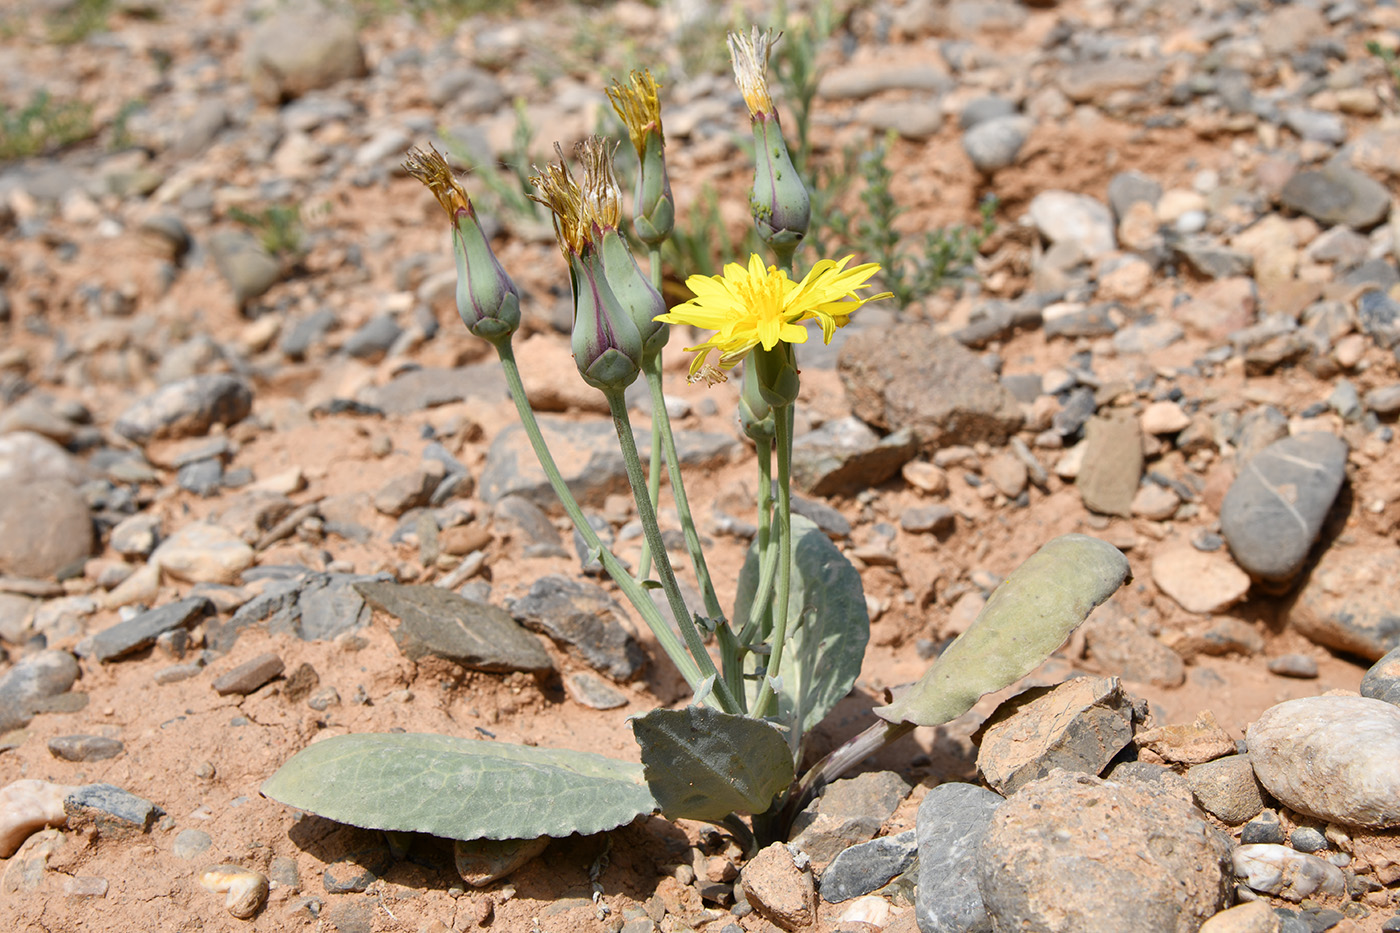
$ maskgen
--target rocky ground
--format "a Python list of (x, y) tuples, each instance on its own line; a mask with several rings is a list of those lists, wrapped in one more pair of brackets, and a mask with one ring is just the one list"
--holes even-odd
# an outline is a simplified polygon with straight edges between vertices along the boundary
[[(257, 792), (282, 762), (318, 737), (356, 732), (436, 732), (637, 757), (626, 717), (688, 698), (645, 628), (587, 568), (526, 449), (492, 357), (456, 320), (449, 246), (437, 204), (399, 165), (410, 145), (452, 143), (500, 170), (466, 179), (526, 300), (516, 354), (557, 456), (621, 558), (636, 561), (641, 539), (599, 396), (577, 380), (569, 353), (567, 280), (545, 223), (513, 200), (522, 112), (537, 161), (608, 122), (604, 82), (640, 65), (658, 73), (681, 227), (716, 240), (690, 220), (713, 189), (730, 237), (747, 225), (746, 123), (722, 45), (726, 20), (702, 4), (506, 5), (461, 20), (382, 7), (308, 12), (274, 3), (35, 0), (0, 12), (4, 153), (0, 168), (0, 601), (0, 918), (7, 929), (628, 930), (1197, 930), (1349, 931), (1400, 930), (1400, 624), (1396, 620), (1400, 285), (1390, 187), (1400, 175), (1400, 79), (1381, 54), (1400, 49), (1400, 7), (1354, 2), (891, 2), (838, 6), (816, 61), (822, 72), (812, 117), (815, 160), (830, 167), (893, 131), (887, 162), (908, 248), (996, 195), (996, 226), (963, 287), (865, 307), (829, 347), (805, 345), (797, 462), (803, 510), (859, 567), (873, 626), (860, 682), (813, 742), (812, 755), (861, 728), (886, 689), (913, 681), (1019, 563), (1057, 533), (1084, 531), (1124, 550), (1136, 577), (1027, 682), (940, 729), (921, 729), (827, 792), (794, 841), (751, 860), (709, 826), (651, 819), (601, 836), (558, 840), (506, 879), (466, 885), (448, 844), (426, 837), (392, 851), (383, 836), (300, 815)], [(735, 422), (736, 386), (687, 385), (675, 334), (666, 385), (720, 597), (729, 602), (753, 528), (754, 464)], [(452, 590), (455, 610), (507, 632), (489, 646), (443, 644), (435, 621)], [(55, 149), (59, 107), (76, 104), (95, 135)], [(732, 9), (733, 24), (772, 22), (773, 9)], [(51, 126), (18, 118), (44, 92)], [(860, 216), (859, 182), (837, 204)]]

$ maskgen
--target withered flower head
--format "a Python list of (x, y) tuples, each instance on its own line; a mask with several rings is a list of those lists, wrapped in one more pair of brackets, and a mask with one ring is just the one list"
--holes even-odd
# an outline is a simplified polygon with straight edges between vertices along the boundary
[(415, 147), (409, 151), (403, 164), (407, 172), (429, 188), (448, 215), (454, 219), (459, 211), (472, 212), (471, 200), (443, 157), (430, 143), (427, 152)]
[(640, 160), (644, 160), (648, 136), (654, 133), (664, 142), (658, 93), (659, 87), (648, 70), (633, 70), (626, 85), (615, 80), (606, 93), (614, 109), (625, 125)]
[(757, 27), (753, 27), (749, 36), (739, 33), (728, 33), (728, 42), (735, 77), (750, 113), (751, 118), (776, 115), (766, 79), (766, 70), (772, 46), (782, 34), (774, 36), (771, 30), (760, 31)]

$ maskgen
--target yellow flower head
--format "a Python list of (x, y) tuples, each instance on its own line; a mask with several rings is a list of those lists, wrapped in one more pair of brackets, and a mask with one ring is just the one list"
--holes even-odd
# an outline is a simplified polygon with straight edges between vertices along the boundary
[(596, 245), (597, 231), (615, 229), (621, 220), (621, 196), (612, 165), (613, 151), (602, 137), (591, 137), (577, 145), (574, 152), (583, 165), (582, 183), (576, 180), (569, 168), (557, 143), (555, 147), (560, 160), (537, 169), (530, 181), (540, 192), (529, 197), (550, 208), (554, 215), (555, 231), (561, 250), (578, 254)]
[(716, 332), (708, 341), (685, 350), (698, 352), (690, 367), (691, 380), (717, 381), (715, 368), (706, 362), (710, 351), (719, 351), (719, 370), (729, 370), (758, 345), (770, 351), (779, 343), (805, 343), (809, 332), (802, 324), (813, 319), (820, 323), (824, 342), (829, 343), (836, 328), (845, 326), (850, 314), (868, 302), (892, 295), (888, 292), (862, 298), (855, 293), (881, 268), (876, 262), (845, 268), (853, 257), (818, 262), (800, 282), (794, 282), (785, 272), (764, 264), (760, 256), (753, 254), (746, 266), (730, 262), (719, 276), (691, 276), (686, 284), (696, 297), (655, 319), (674, 324), (688, 324)]
[(757, 118), (761, 115), (773, 116), (775, 111), (766, 80), (766, 70), (772, 46), (781, 35), (775, 37), (770, 30), (762, 31), (754, 26), (749, 37), (739, 33), (728, 33), (728, 41), (735, 78), (752, 118)]
[(406, 171), (430, 189), (448, 215), (455, 220), (457, 214), (461, 211), (471, 212), (471, 202), (466, 192), (451, 170), (443, 156), (430, 144), (426, 153), (417, 148), (410, 150), (403, 164)]
[(628, 85), (614, 81), (612, 87), (606, 89), (607, 95), (619, 117), (624, 123), (640, 160), (645, 158), (647, 136), (654, 132), (664, 142), (658, 93), (659, 87), (648, 70), (639, 71), (635, 70), (630, 73)]

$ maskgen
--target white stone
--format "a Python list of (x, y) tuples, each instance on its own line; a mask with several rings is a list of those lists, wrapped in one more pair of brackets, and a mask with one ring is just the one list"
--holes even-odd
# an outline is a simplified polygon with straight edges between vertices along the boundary
[(1155, 556), (1151, 565), (1152, 578), (1160, 589), (1189, 612), (1209, 614), (1220, 612), (1244, 598), (1250, 587), (1249, 577), (1222, 552), (1201, 552), (1187, 544), (1165, 548)]
[(1287, 846), (1271, 844), (1250, 844), (1237, 847), (1232, 853), (1232, 861), (1235, 872), (1253, 890), (1282, 897), (1295, 902), (1314, 894), (1337, 896), (1344, 894), (1346, 889), (1345, 879), (1339, 868), (1318, 857), (1298, 852)]
[(1071, 243), (1079, 247), (1086, 258), (1092, 259), (1116, 249), (1113, 217), (1108, 207), (1090, 196), (1061, 190), (1048, 190), (1036, 195), (1028, 208), (1031, 220), (1043, 236), (1053, 244)]
[(181, 529), (160, 544), (150, 559), (172, 577), (189, 582), (206, 582), (228, 584), (237, 582), (242, 572), (254, 563), (254, 550), (231, 531), (210, 523), (194, 523)]
[(1167, 400), (1150, 403), (1140, 416), (1140, 424), (1145, 434), (1161, 435), (1178, 433), (1190, 425), (1191, 419), (1177, 402)]
[(66, 823), (66, 815), (63, 804), (64, 798), (77, 788), (34, 779), (24, 779), (13, 782), (0, 791), (0, 857), (9, 858), (31, 834), (45, 826), (59, 826)]
[(1400, 727), (1400, 707), (1376, 699), (1347, 696), (1321, 696), (1291, 700), (1267, 709), (1245, 733), (1250, 757), (1260, 782), (1273, 796), (1293, 810), (1347, 826), (1381, 829), (1400, 827)]

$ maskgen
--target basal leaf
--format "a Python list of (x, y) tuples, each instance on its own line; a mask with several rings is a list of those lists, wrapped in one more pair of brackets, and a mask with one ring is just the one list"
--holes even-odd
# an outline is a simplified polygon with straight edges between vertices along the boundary
[(657, 805), (643, 781), (642, 766), (590, 753), (539, 748), (431, 734), (394, 733), (343, 735), (317, 742), (290, 758), (260, 789), (268, 798), (336, 821), (371, 829), (420, 832), (453, 839), (514, 839), (594, 833), (618, 827), (641, 815), (655, 812)]
[(634, 732), (641, 749), (646, 780), (665, 817), (717, 821), (734, 812), (755, 813), (766, 811), (776, 795), (790, 785), (795, 776), (792, 758), (786, 742), (777, 730), (764, 721), (693, 705), (682, 710), (655, 710), (632, 721)]
[[(869, 617), (859, 573), (819, 528), (803, 516), (793, 515), (792, 585), (789, 599), (788, 644), (785, 649), (778, 700), (778, 718), (801, 736), (818, 724), (838, 701), (848, 694), (859, 674), (869, 634)], [(755, 608), (751, 604), (760, 574), (757, 546), (751, 548), (740, 575), (734, 615), (736, 620), (746, 620)], [(746, 673), (752, 673), (766, 659), (750, 654), (746, 659)], [(748, 680), (750, 704), (755, 699), (762, 681)]]
[(1014, 683), (1041, 664), (1091, 612), (1131, 577), (1128, 562), (1119, 550), (1103, 541), (1075, 533), (1054, 538), (1026, 560), (995, 590), (972, 625), (947, 648), (918, 682), (891, 704), (873, 711), (888, 722), (930, 726), (944, 724), (969, 710), (981, 696)]

